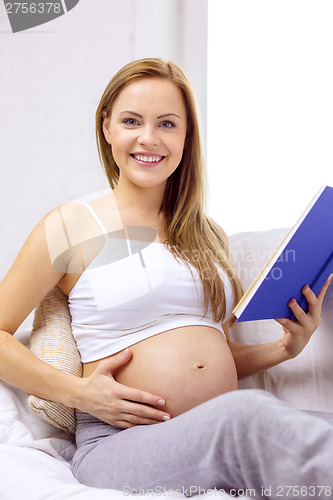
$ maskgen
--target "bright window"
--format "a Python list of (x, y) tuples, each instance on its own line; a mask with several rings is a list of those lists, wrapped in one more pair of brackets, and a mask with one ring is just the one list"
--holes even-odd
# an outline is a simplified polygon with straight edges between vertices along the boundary
[(208, 27), (208, 113), (207, 146), (209, 189), (208, 213), (230, 234), (242, 231), (267, 229), (291, 226), (321, 186), (333, 184), (333, 2), (329, 0), (277, 0), (209, 0)]

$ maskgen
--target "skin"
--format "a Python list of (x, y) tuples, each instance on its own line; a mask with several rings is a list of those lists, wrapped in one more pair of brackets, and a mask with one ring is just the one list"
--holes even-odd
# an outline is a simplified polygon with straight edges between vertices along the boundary
[[(128, 198), (135, 192), (137, 196), (135, 203), (143, 208), (155, 211), (159, 210), (163, 197), (167, 179), (177, 168), (182, 158), (186, 135), (186, 111), (181, 93), (175, 85), (167, 80), (157, 79), (143, 79), (126, 86), (118, 96), (113, 105), (111, 117), (104, 120), (103, 129), (106, 140), (111, 145), (113, 156), (120, 171), (120, 176), (118, 184), (114, 191), (117, 198), (121, 197)], [(151, 168), (144, 168), (145, 162), (141, 162), (133, 157), (136, 153), (154, 157), (156, 155), (162, 159)], [(148, 197), (146, 202), (141, 198), (142, 194)]]
[[(120, 178), (114, 193), (124, 226), (139, 225), (149, 225), (156, 228), (159, 241), (165, 240), (165, 223), (163, 214), (158, 214), (163, 198), (167, 179), (178, 167), (182, 157), (186, 138), (187, 117), (182, 95), (178, 88), (171, 82), (160, 79), (144, 79), (126, 86), (113, 104), (111, 116), (105, 117), (103, 130), (107, 142), (111, 145), (114, 158), (119, 168)], [(177, 328), (144, 340), (131, 347), (132, 358), (128, 364), (114, 374), (116, 380), (131, 387), (135, 387), (161, 394), (166, 401), (165, 409), (171, 416), (175, 416), (208, 399), (224, 392), (237, 389), (237, 376), (232, 357), (223, 336), (213, 328), (196, 326)], [(84, 376), (89, 376), (97, 367), (98, 361), (84, 365)], [(176, 381), (182, 379), (186, 387), (185, 395)], [(197, 363), (202, 365), (204, 369), (197, 368)], [(149, 374), (145, 368), (149, 364)]]
[[(63, 236), (63, 229), (52, 211), (39, 222), (30, 235), (10, 270), (0, 284), (0, 378), (26, 392), (55, 401), (91, 414), (110, 424), (128, 428), (138, 424), (153, 424), (171, 417), (170, 413), (162, 410), (166, 404), (163, 396), (119, 383), (114, 376), (116, 372), (130, 362), (133, 355), (132, 348), (96, 363), (84, 378), (78, 378), (55, 369), (38, 359), (13, 336), (20, 324), (49, 291), (57, 284), (68, 293), (78, 279), (77, 275), (58, 270), (52, 266), (45, 228), (48, 222), (55, 241), (60, 241)], [(186, 133), (186, 114), (180, 91), (171, 83), (160, 79), (150, 80), (143, 79), (125, 87), (116, 100), (110, 117), (104, 117), (104, 134), (111, 146), (120, 170), (120, 180), (114, 192), (124, 226), (132, 223), (149, 225), (155, 228), (161, 242), (165, 237), (165, 223), (163, 214), (159, 213), (167, 178), (178, 166), (185, 143)], [(253, 374), (296, 356), (301, 352), (320, 323), (321, 307), (328, 286), (329, 280), (317, 296), (306, 286), (303, 292), (309, 304), (309, 311), (306, 315), (296, 302), (288, 303), (298, 320), (276, 320), (284, 327), (284, 335), (277, 341), (257, 346), (249, 346), (228, 342), (239, 378)], [(66, 217), (66, 223), (78, 239), (87, 237), (79, 231), (89, 229), (89, 222), (85, 223), (84, 209), (70, 204), (63, 207)], [(100, 212), (110, 216), (110, 200), (107, 196), (94, 203)], [(144, 155), (157, 157), (162, 160), (152, 168), (139, 164)], [(225, 324), (227, 340), (228, 332)]]
[(317, 297), (312, 291), (308, 285), (304, 286), (302, 291), (309, 305), (309, 312), (306, 314), (298, 304), (295, 299), (291, 299), (288, 304), (297, 319), (296, 321), (284, 318), (274, 320), (283, 326), (284, 335), (279, 339), (270, 343), (258, 345), (246, 345), (237, 343), (229, 342), (229, 346), (233, 355), (235, 362), (239, 379), (244, 378), (252, 374), (265, 370), (282, 362), (294, 358), (301, 353), (310, 340), (313, 334), (321, 322), (321, 310), (323, 301), (331, 279), (329, 277)]

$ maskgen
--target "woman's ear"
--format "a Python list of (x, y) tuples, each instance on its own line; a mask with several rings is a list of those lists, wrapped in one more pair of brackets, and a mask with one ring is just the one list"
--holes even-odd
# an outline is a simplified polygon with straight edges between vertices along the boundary
[(104, 110), (103, 115), (103, 127), (102, 125), (104, 136), (106, 141), (111, 145), (111, 141), (110, 124), (110, 116), (109, 118), (107, 114)]

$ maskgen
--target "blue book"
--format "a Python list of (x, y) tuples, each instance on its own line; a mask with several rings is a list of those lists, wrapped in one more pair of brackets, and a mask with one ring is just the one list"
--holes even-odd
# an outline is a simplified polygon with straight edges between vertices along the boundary
[(301, 291), (304, 285), (309, 285), (313, 292), (317, 295), (328, 278), (333, 271), (333, 187), (326, 186), (320, 190), (263, 269), (251, 285), (235, 308), (233, 312), (238, 322), (256, 320), (280, 318), (296, 319), (288, 305), (290, 299), (295, 298), (304, 311), (308, 313), (308, 304)]

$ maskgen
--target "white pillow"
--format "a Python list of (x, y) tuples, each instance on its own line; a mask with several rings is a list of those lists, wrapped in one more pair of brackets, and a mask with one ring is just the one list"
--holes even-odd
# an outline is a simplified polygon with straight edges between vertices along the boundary
[[(332, 360), (333, 352), (333, 283), (328, 290), (323, 304), (322, 315), (322, 322), (301, 354), (295, 358), (254, 376), (241, 380), (239, 384), (241, 388), (261, 388), (274, 394), (279, 398), (300, 409), (333, 412), (333, 364)], [(236, 266), (245, 290), (250, 285), (255, 277), (281, 242), (289, 230), (285, 229), (275, 229), (277, 230), (234, 234), (229, 239), (232, 253), (233, 253)], [(230, 339), (236, 342), (252, 344), (269, 342), (283, 336), (282, 327), (273, 320), (251, 322), (237, 323), (230, 329)]]

